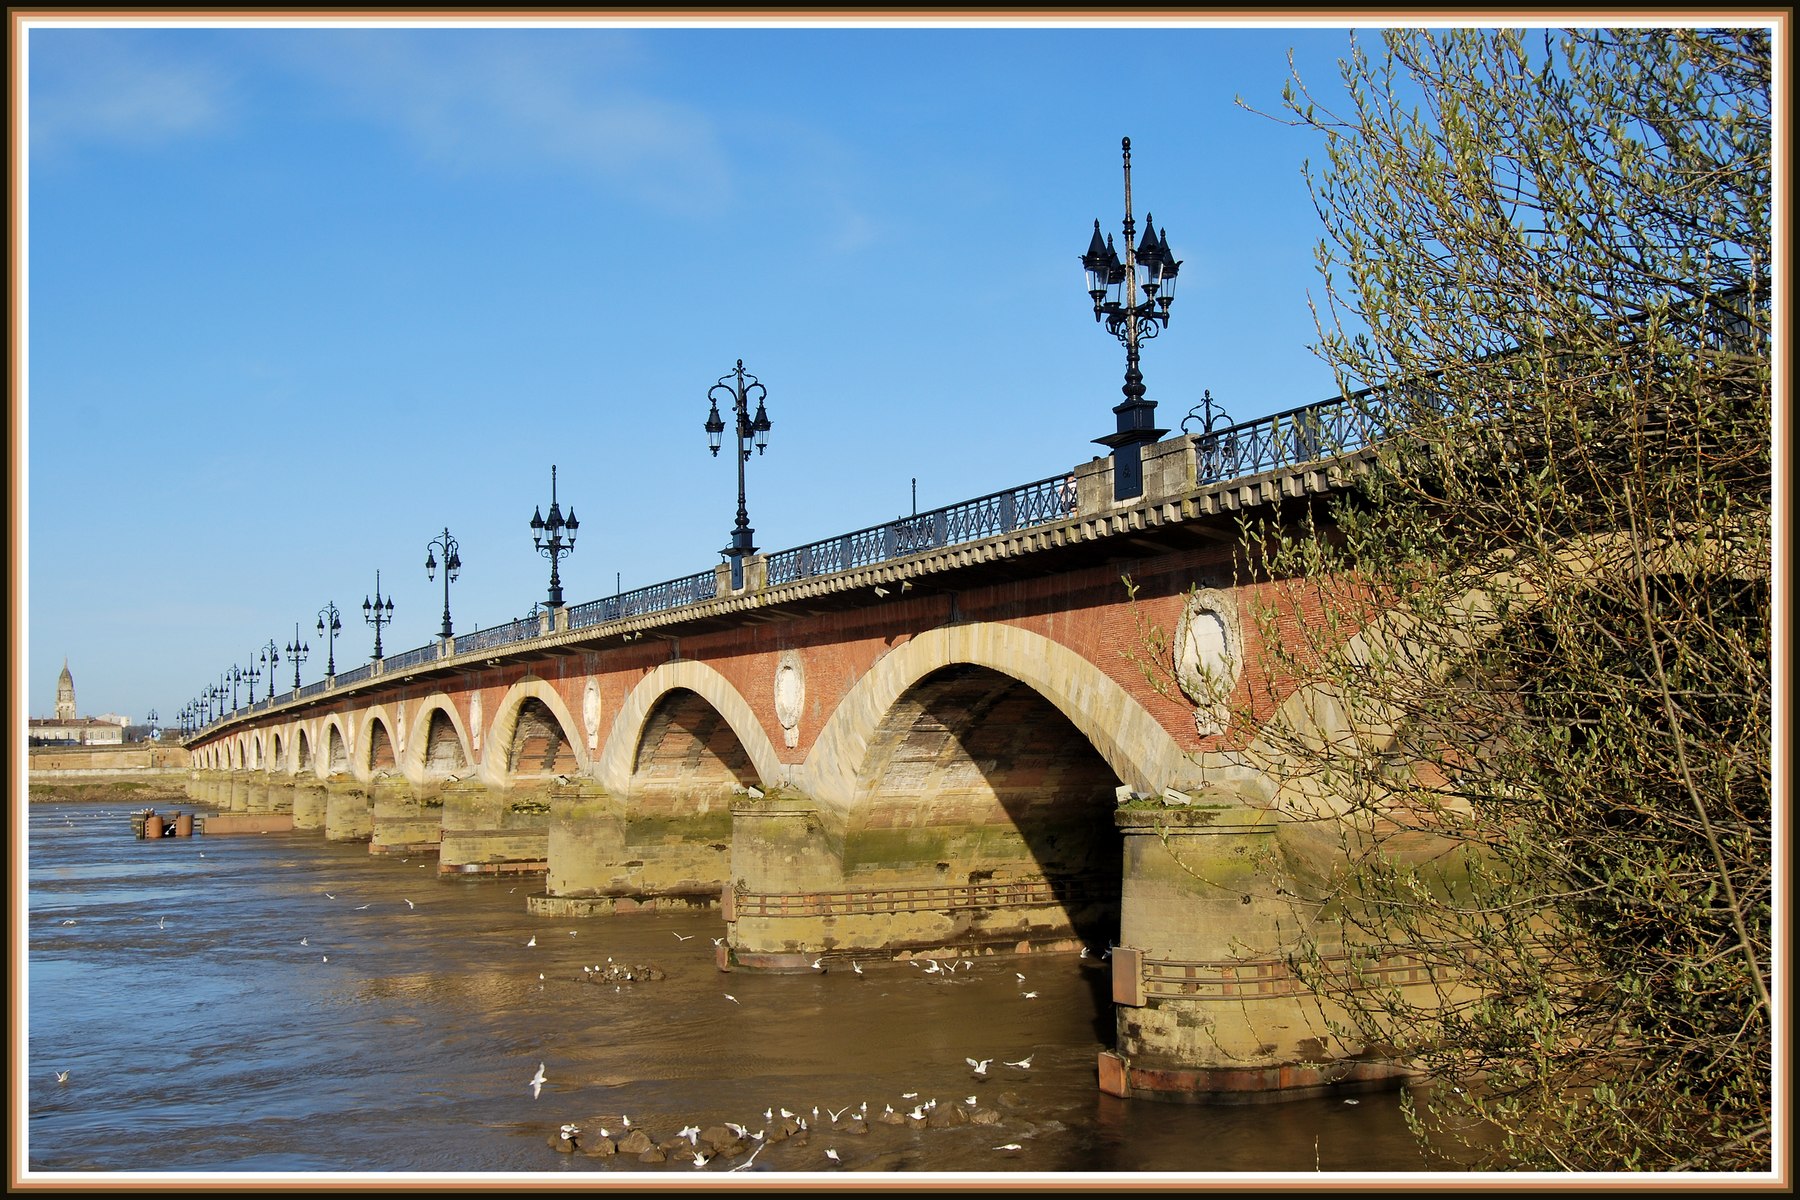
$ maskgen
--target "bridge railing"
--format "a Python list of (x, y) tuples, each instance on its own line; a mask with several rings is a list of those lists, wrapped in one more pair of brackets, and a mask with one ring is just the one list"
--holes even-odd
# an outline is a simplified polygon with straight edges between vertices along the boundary
[(773, 586), (806, 578), (850, 570), (924, 551), (981, 539), (1065, 518), (1076, 513), (1076, 477), (1066, 473), (1032, 483), (773, 554), (767, 557), (768, 585)]
[(458, 654), (487, 649), (537, 636), (539, 627), (536, 618), (519, 618), (505, 624), (459, 636), (455, 640), (455, 648)]
[(343, 686), (359, 682), (371, 676), (373, 672), (372, 664), (366, 664), (335, 676), (335, 686)]
[(439, 642), (435, 642), (395, 655), (388, 656), (383, 659), (383, 673), (385, 674), (435, 660), (439, 654)]
[(1349, 395), (1307, 405), (1213, 431), (1193, 434), (1197, 484), (1203, 486), (1340, 456), (1372, 445), (1386, 435), (1382, 389), (1372, 387)]
[(716, 598), (717, 587), (715, 571), (709, 569), (692, 575), (636, 589), (632, 591), (571, 607), (569, 611), (569, 627), (573, 629), (694, 604)]

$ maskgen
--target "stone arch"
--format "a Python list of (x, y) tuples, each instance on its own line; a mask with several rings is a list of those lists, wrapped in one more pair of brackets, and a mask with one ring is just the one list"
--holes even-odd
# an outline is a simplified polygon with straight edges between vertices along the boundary
[(436, 693), (421, 702), (406, 738), (403, 761), (405, 777), (417, 783), (430, 779), (462, 778), (472, 773), (470, 748), (471, 742), (465, 724), (451, 697), (444, 693)]
[(316, 773), (312, 740), (304, 726), (297, 726), (295, 732), (295, 761), (292, 770), (297, 774)]
[(774, 787), (785, 780), (785, 771), (766, 731), (738, 690), (715, 669), (703, 663), (685, 660), (661, 664), (642, 679), (625, 699), (611, 727), (595, 771), (607, 789), (621, 795), (630, 791), (646, 729), (654, 712), (667, 694), (679, 690), (694, 694), (717, 712), (747, 757), (761, 787)]
[(822, 731), (806, 763), (805, 791), (843, 824), (858, 800), (859, 783), (872, 741), (900, 698), (928, 675), (952, 666), (983, 667), (1023, 683), (1060, 712), (1122, 782), (1140, 793), (1159, 794), (1164, 787), (1197, 787), (1197, 768), (1164, 727), (1116, 681), (1076, 651), (1032, 631), (1001, 623), (975, 623), (934, 628), (908, 640), (881, 659), (844, 697)]
[(287, 772), (287, 766), (285, 755), (287, 747), (279, 730), (272, 730), (269, 735), (271, 749), (268, 758), (268, 769), (270, 773)]
[(587, 758), (576, 732), (580, 727), (552, 683), (537, 676), (527, 676), (513, 685), (500, 701), (487, 734), (488, 751), (483, 760), (484, 773), (492, 782), (503, 784), (514, 779), (578, 774), (587, 770)]

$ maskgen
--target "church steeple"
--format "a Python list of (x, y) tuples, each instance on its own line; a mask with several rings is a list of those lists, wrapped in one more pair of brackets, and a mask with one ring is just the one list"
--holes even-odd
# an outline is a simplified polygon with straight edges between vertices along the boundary
[(56, 707), (56, 716), (58, 720), (75, 720), (77, 713), (72, 676), (66, 658), (57, 682)]

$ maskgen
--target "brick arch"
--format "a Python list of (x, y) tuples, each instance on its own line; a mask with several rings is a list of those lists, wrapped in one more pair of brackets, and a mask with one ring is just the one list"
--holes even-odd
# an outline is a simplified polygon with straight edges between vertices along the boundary
[(655, 790), (688, 798), (727, 801), (731, 793), (761, 782), (747, 751), (721, 712), (698, 693), (686, 688), (673, 688), (663, 693), (647, 715), (632, 759), (631, 792), (635, 797)]
[(909, 640), (886, 655), (850, 689), (828, 720), (806, 762), (803, 788), (822, 807), (846, 822), (859, 797), (859, 783), (875, 737), (897, 702), (923, 679), (949, 666), (983, 667), (1023, 683), (1060, 712), (1122, 782), (1141, 792), (1155, 793), (1166, 787), (1194, 787), (1198, 780), (1197, 766), (1156, 719), (1116, 681), (1080, 654), (1040, 634), (1004, 623), (972, 623), (933, 628)]
[(362, 748), (356, 757), (355, 772), (359, 779), (368, 780), (385, 771), (396, 774), (400, 772), (400, 758), (393, 735), (394, 724), (393, 719), (384, 706), (377, 705), (364, 710), (359, 719), (356, 745)]
[(685, 660), (663, 663), (646, 675), (624, 700), (610, 730), (594, 771), (609, 790), (621, 795), (631, 791), (634, 770), (647, 728), (663, 697), (678, 690), (692, 693), (713, 708), (737, 740), (762, 787), (772, 787), (783, 781), (786, 773), (767, 733), (739, 691), (715, 669), (703, 663)]
[(474, 774), (470, 737), (465, 723), (452, 697), (439, 691), (424, 699), (411, 721), (402, 758), (403, 775), (414, 783), (455, 775), (460, 779)]
[(346, 732), (344, 718), (334, 713), (324, 719), (320, 733), (324, 746), (324, 753), (320, 755), (321, 765), (320, 773), (325, 776), (353, 773), (353, 742), (350, 734)]
[(291, 772), (297, 775), (314, 774), (318, 772), (314, 742), (304, 725), (298, 725), (295, 730), (294, 741), (294, 759)]
[(488, 751), (483, 760), (483, 776), (494, 783), (504, 784), (516, 778), (585, 773), (589, 765), (578, 733), (580, 726), (553, 685), (539, 676), (527, 676), (511, 686), (498, 704), (487, 735)]
[(288, 773), (286, 754), (292, 739), (284, 739), (280, 730), (270, 730), (268, 736), (270, 748), (267, 758), (268, 773)]

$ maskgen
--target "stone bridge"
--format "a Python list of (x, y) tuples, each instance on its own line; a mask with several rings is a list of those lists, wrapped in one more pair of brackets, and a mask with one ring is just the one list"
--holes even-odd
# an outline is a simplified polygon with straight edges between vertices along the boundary
[(727, 569), (548, 615), (537, 625), (445, 640), (229, 714), (189, 739), (196, 800), (225, 809), (292, 811), (296, 827), (369, 842), (372, 853), (436, 851), (441, 873), (543, 872), (532, 910), (559, 915), (717, 904), (726, 928), (721, 969), (805, 970), (816, 958), (1114, 950), (1118, 1045), (1100, 1058), (1101, 1088), (1118, 1095), (1241, 1099), (1308, 1094), (1395, 1074), (1328, 1033), (1329, 1009), (1290, 974), (1291, 912), (1251, 864), (1281, 837), (1283, 805), (1273, 781), (1254, 770), (1257, 719), (1282, 702), (1281, 681), (1263, 678), (1256, 609), (1275, 589), (1234, 580), (1236, 521), (1246, 509), (1311, 503), (1345, 484), (1360, 444), (1335, 424), (1339, 410), (1317, 406), (1201, 437), (1179, 436), (1145, 449), (1143, 494), (1116, 502), (1109, 459), (1095, 459), (1052, 481), (748, 562), (736, 591)]

